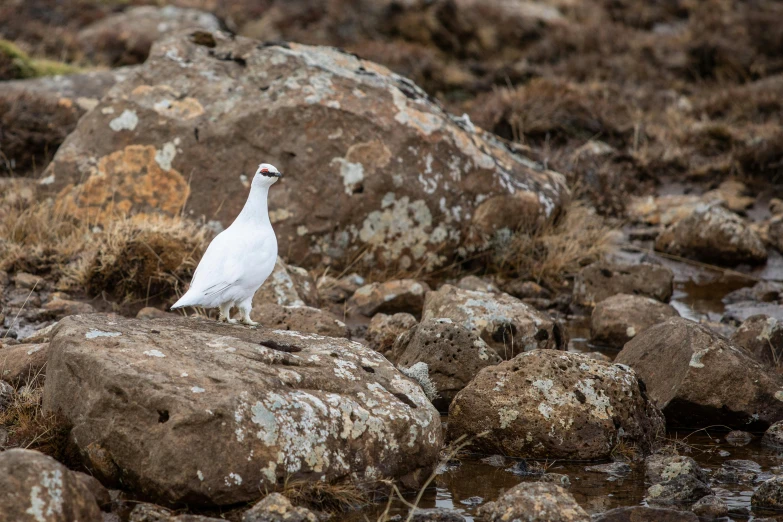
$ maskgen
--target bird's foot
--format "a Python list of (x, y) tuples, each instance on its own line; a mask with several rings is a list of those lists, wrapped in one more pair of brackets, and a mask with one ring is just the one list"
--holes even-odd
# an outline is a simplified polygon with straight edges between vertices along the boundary
[(221, 314), (218, 318), (218, 322), (225, 322), (229, 324), (236, 324), (237, 320), (236, 319), (232, 319), (226, 315)]
[(241, 323), (248, 326), (257, 327), (260, 323), (253, 321), (248, 317), (244, 317), (246, 318), (242, 318)]

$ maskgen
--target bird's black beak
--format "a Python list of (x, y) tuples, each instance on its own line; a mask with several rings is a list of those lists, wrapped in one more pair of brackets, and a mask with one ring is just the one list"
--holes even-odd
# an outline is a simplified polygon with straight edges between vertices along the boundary
[(280, 178), (284, 175), (283, 174), (282, 172), (278, 172), (274, 173), (274, 176), (278, 178)]

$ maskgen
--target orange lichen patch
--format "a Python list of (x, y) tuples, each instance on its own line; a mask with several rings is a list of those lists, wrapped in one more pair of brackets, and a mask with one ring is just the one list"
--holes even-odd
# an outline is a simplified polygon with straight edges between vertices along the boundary
[(152, 146), (132, 145), (101, 158), (92, 174), (83, 184), (66, 186), (57, 197), (57, 209), (65, 214), (90, 223), (105, 223), (115, 217), (134, 213), (176, 215), (180, 212), (189, 195), (189, 187), (183, 176), (176, 169), (163, 170), (155, 159), (156, 149)]

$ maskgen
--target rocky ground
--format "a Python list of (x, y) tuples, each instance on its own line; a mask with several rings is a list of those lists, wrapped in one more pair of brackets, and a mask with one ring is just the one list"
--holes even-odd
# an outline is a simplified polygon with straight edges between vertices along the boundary
[[(174, 2), (11, 0), (0, 5), (0, 486), (0, 513), (19, 521), (123, 521), (516, 520), (573, 521), (773, 519), (783, 510), (783, 169), (783, 37), (781, 4), (770, 0), (689, 2), (449, 0), (377, 1), (180, 0)], [(263, 159), (286, 173), (270, 194), (270, 214), (282, 253), (274, 272), (255, 296), (252, 317), (260, 328), (218, 324), (208, 310), (169, 313), (211, 238), (229, 224), (246, 199), (249, 176)]]

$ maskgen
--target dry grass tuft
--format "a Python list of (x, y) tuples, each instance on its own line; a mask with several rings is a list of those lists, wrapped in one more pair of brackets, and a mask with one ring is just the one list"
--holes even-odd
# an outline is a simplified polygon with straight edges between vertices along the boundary
[(5, 447), (17, 447), (36, 450), (53, 457), (60, 461), (69, 460), (69, 452), (68, 437), (70, 429), (60, 416), (53, 414), (47, 414), (42, 411), (43, 385), (43, 374), (41, 373), (17, 389), (10, 404), (4, 409), (0, 409), (0, 425), (8, 431), (8, 440)]
[(499, 234), (493, 239), (489, 263), (491, 271), (497, 272), (509, 277), (524, 277), (555, 287), (566, 278), (576, 274), (580, 268), (597, 260), (612, 248), (612, 229), (603, 218), (587, 205), (577, 202), (570, 205), (565, 214), (556, 224), (544, 226), (531, 231), (519, 231), (505, 235)]
[(45, 276), (57, 282), (57, 288), (64, 290), (86, 290), (89, 295), (106, 294), (125, 301), (140, 300), (151, 298), (169, 299), (177, 295), (191, 275), (208, 243), (209, 235), (207, 230), (181, 218), (149, 217), (142, 219), (118, 218), (101, 228), (77, 221), (57, 212), (49, 202), (28, 205), (7, 205), (0, 212), (0, 263), (0, 269), (12, 272), (23, 271)]
[(372, 489), (363, 488), (359, 485), (349, 482), (330, 483), (317, 481), (295, 480), (287, 480), (283, 486), (281, 493), (295, 505), (302, 505), (312, 509), (334, 513), (344, 512), (356, 509), (370, 503), (373, 495)]

